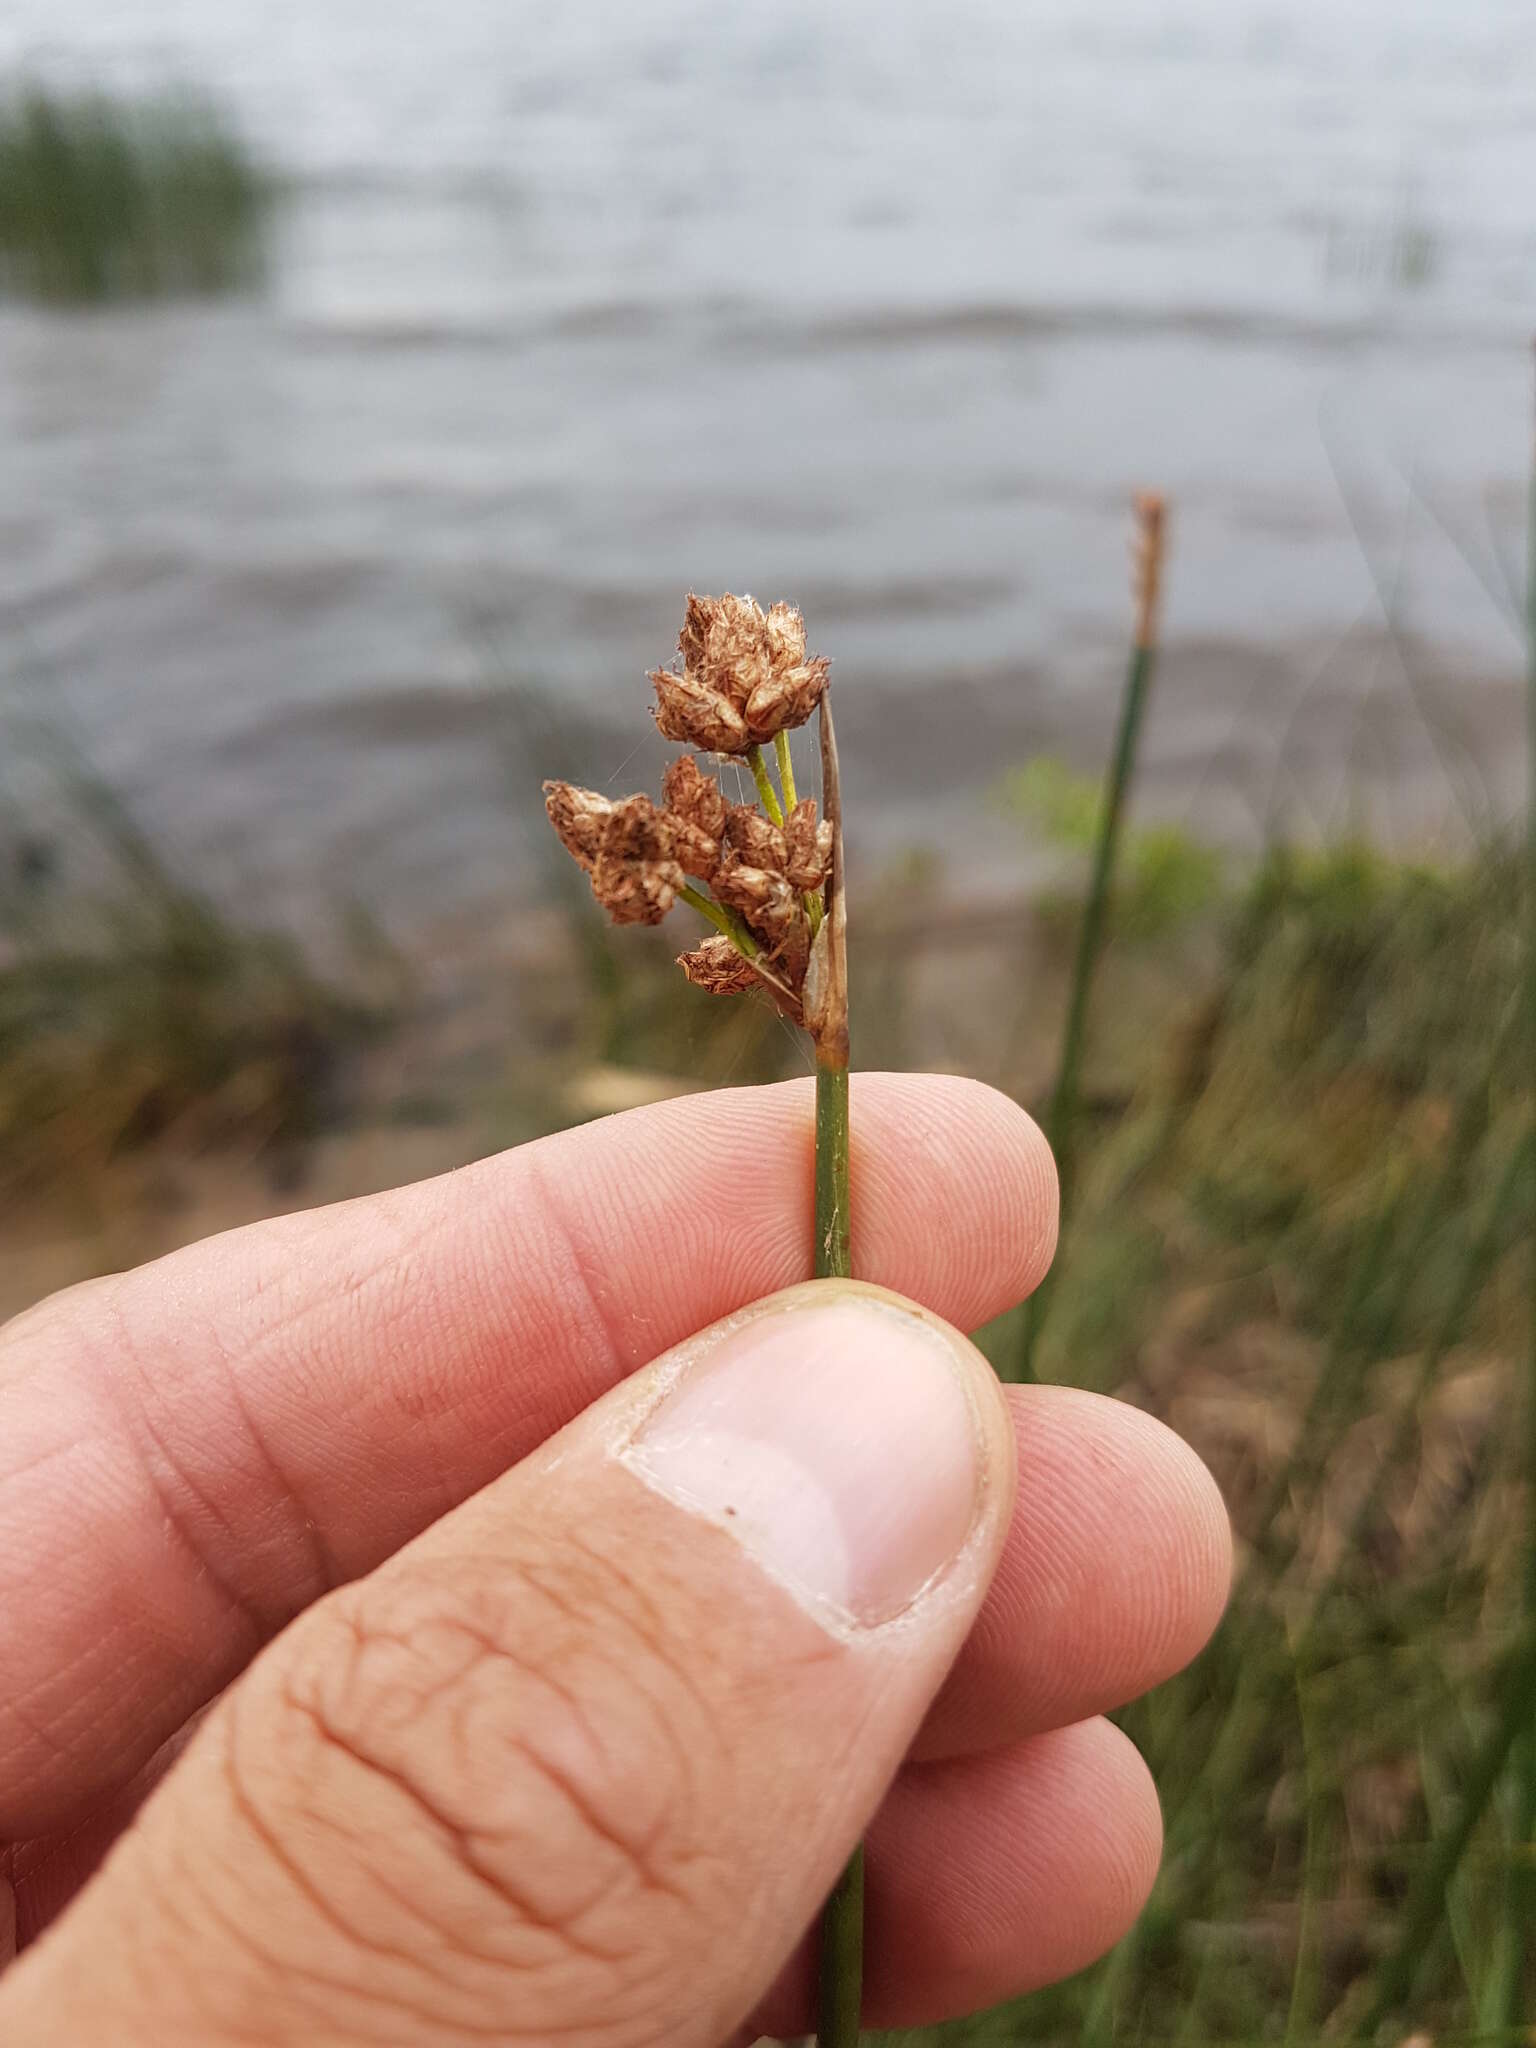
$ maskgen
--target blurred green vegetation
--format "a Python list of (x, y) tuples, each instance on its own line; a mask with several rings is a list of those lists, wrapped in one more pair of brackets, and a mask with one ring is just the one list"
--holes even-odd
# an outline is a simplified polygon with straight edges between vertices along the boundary
[(349, 1062), (385, 1030), (404, 992), (400, 968), (376, 933), (353, 921), (349, 989), (315, 973), (294, 938), (245, 925), (173, 873), (110, 789), (54, 747), (32, 761), (46, 792), (25, 811), (12, 809), (9, 841), (0, 840), (0, 1195), (81, 1183), (125, 1154), (166, 1141), (192, 1153), (221, 1149), (285, 1157), (344, 1113)]
[(223, 292), (250, 285), (261, 276), (269, 188), (243, 142), (213, 103), (183, 94), (123, 102), (93, 93), (60, 93), (30, 82), (12, 87), (0, 102), (0, 286), (10, 293), (60, 305)]
[[(1058, 1284), (1036, 1358), (1041, 1377), (1111, 1391), (1162, 1415), (1199, 1446), (1219, 1475), (1241, 1541), (1238, 1586), (1220, 1634), (1195, 1667), (1117, 1717), (1148, 1758), (1164, 1804), (1169, 1848), (1157, 1894), (1133, 1937), (1096, 1969), (988, 2020), (898, 2039), (955, 2042), (1306, 2039), (1366, 2012), (1409, 1924), (1404, 1907), (1475, 1774), (1480, 1741), (1498, 1724), (1504, 1654), (1521, 1632), (1520, 1583), (1530, 1545), (1519, 1368), (1531, 1315), (1525, 1268), (1534, 1229), (1530, 1074), (1518, 1025), (1525, 892), (1522, 859), (1503, 845), (1435, 870), (1348, 845), (1314, 852), (1275, 848), (1222, 909), (1219, 961), (1206, 986), (1160, 1015), (1133, 1099), (1084, 1133), (1077, 1208), (1062, 1242)], [(1473, 1829), (1421, 1951), (1399, 1960), (1410, 1990), (1393, 2015), (1441, 2038), (1495, 2037), (1508, 1986), (1507, 1888), (1521, 1858), (1508, 1782)], [(1010, 1317), (981, 1339), (1005, 1371), (1015, 1351)], [(1527, 1981), (1513, 2010), (1533, 2010)]]
[[(1121, 838), (1110, 911), (1120, 937), (1153, 939), (1179, 927), (1217, 901), (1222, 885), (1222, 863), (1218, 853), (1181, 825), (1162, 823), (1130, 825)], [(1077, 776), (1055, 757), (1041, 756), (1004, 776), (1000, 793), (1004, 807), (1064, 850), (1085, 855), (1091, 851), (1100, 831), (1105, 792), (1099, 779)], [(1038, 900), (1042, 913), (1074, 925), (1081, 911), (1081, 900), (1072, 892), (1048, 892)]]

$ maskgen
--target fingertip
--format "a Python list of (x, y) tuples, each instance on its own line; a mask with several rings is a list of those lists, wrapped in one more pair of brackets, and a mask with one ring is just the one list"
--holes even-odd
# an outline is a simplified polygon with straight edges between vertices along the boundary
[(1020, 1386), (1007, 1389), (1019, 1448), (1021, 1497), (1059, 1529), (1072, 1531), (1072, 1562), (1100, 1620), (1099, 1649), (1107, 1659), (1134, 1663), (1135, 1693), (1150, 1688), (1183, 1667), (1204, 1646), (1222, 1615), (1230, 1585), (1232, 1544), (1229, 1518), (1217, 1483), (1199, 1455), (1161, 1419), (1122, 1400), (1078, 1389)]
[[(984, 1083), (954, 1074), (867, 1074), (852, 1077), (855, 1270), (935, 1306), (961, 1327), (975, 1327), (1031, 1294), (1049, 1269), (1058, 1236), (1058, 1188), (1054, 1159), (1040, 1127), (1013, 1098)], [(949, 1215), (959, 1228), (927, 1231), (923, 1244), (914, 1243), (914, 1170), (923, 1177), (921, 1210), (928, 1215)]]
[(1231, 1590), (1234, 1546), (1230, 1515), (1219, 1486), (1208, 1465), (1189, 1443), (1157, 1418), (1133, 1410), (1159, 1442), (1167, 1471), (1172, 1527), (1183, 1535), (1176, 1572), (1187, 1591), (1181, 1622), (1170, 1648), (1178, 1659), (1175, 1670), (1192, 1660), (1212, 1637), (1223, 1616)]
[(1122, 1939), (1137, 1919), (1155, 1882), (1162, 1851), (1162, 1816), (1150, 1773), (1133, 1744), (1109, 1722), (1096, 1718), (1031, 1739), (1003, 1752), (923, 1767), (903, 1775), (870, 1835), (868, 1888), (869, 2018), (873, 2024), (926, 2024), (1032, 1991), (1086, 1967)]
[[(1102, 1884), (1098, 1903), (1100, 1923), (1090, 1931), (1094, 1947), (1088, 1960), (1114, 1946), (1131, 1929), (1152, 1894), (1162, 1860), (1164, 1833), (1161, 1803), (1151, 1771), (1133, 1741), (1110, 1720), (1098, 1718), (1067, 1732), (1082, 1740), (1085, 1761), (1092, 1764), (1083, 1776), (1096, 1775), (1101, 1793), (1096, 1808), (1102, 1830)], [(1092, 1812), (1081, 1815), (1085, 1827), (1095, 1824)], [(1103, 1817), (1113, 1814), (1111, 1825), (1103, 1826)]]
[(922, 1732), (915, 1753), (926, 1761), (993, 1748), (1109, 1710), (1169, 1678), (1199, 1653), (1220, 1620), (1229, 1588), (1232, 1552), (1229, 1522), (1219, 1489), (1197, 1454), (1159, 1420), (1123, 1402), (1072, 1388), (1007, 1387), (1017, 1455), (1016, 1505), (1005, 1548), (981, 1615)]

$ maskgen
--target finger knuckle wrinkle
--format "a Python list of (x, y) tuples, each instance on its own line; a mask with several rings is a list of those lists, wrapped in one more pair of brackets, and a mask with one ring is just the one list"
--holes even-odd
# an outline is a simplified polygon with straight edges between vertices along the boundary
[[(371, 1844), (410, 1829), (411, 1856), (431, 1852), (470, 1900), (469, 1923), (542, 1935), (560, 1952), (628, 1974), (644, 1962), (634, 1928), (693, 1905), (699, 1895), (697, 1702), (650, 1640), (642, 1607), (540, 1561), (512, 1571), (499, 1559), (492, 1568), (456, 1570), (449, 1585), (440, 1573), (399, 1571), (334, 1597), (326, 1650), (291, 1669), (283, 1691), (294, 1738), (309, 1752), (307, 1799), (342, 1804), (350, 1825)], [(431, 1883), (417, 1889), (430, 1905)]]

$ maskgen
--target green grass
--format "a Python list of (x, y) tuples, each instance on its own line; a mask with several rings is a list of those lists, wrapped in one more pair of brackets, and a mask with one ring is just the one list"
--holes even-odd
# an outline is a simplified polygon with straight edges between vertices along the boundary
[[(1529, 1310), (1531, 1085), (1520, 1029), (1524, 858), (1495, 846), (1453, 868), (1417, 867), (1348, 844), (1318, 854), (1276, 849), (1230, 900), (1209, 985), (1164, 1009), (1133, 1101), (1085, 1134), (1076, 1217), (1062, 1244), (1059, 1284), (1036, 1352), (1040, 1376), (1111, 1390), (1162, 1414), (1200, 1447), (1220, 1475), (1240, 1539), (1241, 1571), (1228, 1619), (1194, 1669), (1118, 1716), (1149, 1760), (1165, 1806), (1169, 1850), (1156, 1896), (1132, 1938), (1093, 1972), (986, 2021), (898, 2038), (926, 2042), (1293, 2040), (1388, 2019), (1451, 2039), (1489, 2031), (1516, 1801), (1509, 1773), (1489, 1765), (1508, 1716), (1504, 1651), (1521, 1635), (1525, 1532), (1521, 1367)], [(1002, 1363), (1014, 1354), (1006, 1323), (983, 1339)], [(1515, 2009), (1536, 2011), (1526, 1982)]]
[(247, 286), (260, 277), (269, 190), (247, 148), (222, 114), (207, 101), (185, 96), (165, 96), (127, 103), (90, 93), (60, 94), (37, 84), (21, 84), (0, 101), (0, 289), (57, 306), (216, 293)]

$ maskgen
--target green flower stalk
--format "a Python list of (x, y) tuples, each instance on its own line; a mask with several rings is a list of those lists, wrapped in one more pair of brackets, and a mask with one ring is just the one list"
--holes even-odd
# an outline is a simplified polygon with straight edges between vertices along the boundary
[[(666, 769), (660, 806), (643, 793), (616, 800), (562, 781), (545, 782), (546, 807), (555, 832), (588, 876), (595, 897), (615, 923), (655, 924), (680, 901), (704, 916), (713, 931), (678, 961), (689, 981), (717, 995), (759, 992), (812, 1038), (816, 1068), (813, 1271), (816, 1277), (850, 1277), (848, 1011), (844, 875), (839, 768), (825, 657), (808, 657), (801, 614), (782, 602), (764, 611), (750, 598), (690, 596), (675, 668), (651, 671), (657, 725), (664, 736), (696, 750), (745, 760), (758, 791), (759, 806), (732, 803), (689, 751)], [(863, 1860), (857, 1850), (828, 1902), (823, 1918), (818, 2033), (821, 2048), (855, 2048), (862, 2000)], [(823, 788), (822, 816), (814, 799), (798, 797), (787, 733), (819, 714)], [(779, 785), (762, 748), (772, 740)]]
[[(1057, 1164), (1061, 1225), (1065, 1230), (1072, 1199), (1083, 1060), (1092, 987), (1105, 940), (1110, 896), (1123, 815), (1134, 774), (1138, 744), (1155, 661), (1166, 527), (1165, 501), (1159, 493), (1145, 492), (1135, 502), (1136, 533), (1133, 575), (1136, 621), (1113, 758), (1107, 778), (1089, 888), (1078, 936), (1059, 1066), (1044, 1125)], [(1035, 1348), (1050, 1300), (1052, 1281), (1047, 1279), (1025, 1305), (1019, 1347), (1011, 1377), (1023, 1383), (1035, 1379)]]

